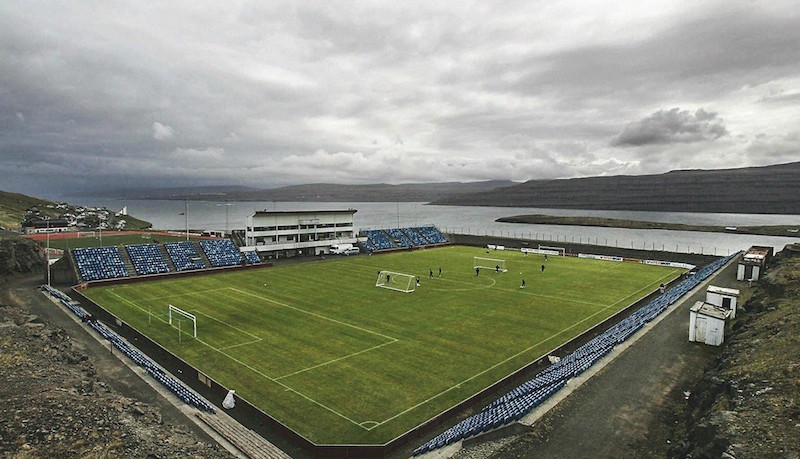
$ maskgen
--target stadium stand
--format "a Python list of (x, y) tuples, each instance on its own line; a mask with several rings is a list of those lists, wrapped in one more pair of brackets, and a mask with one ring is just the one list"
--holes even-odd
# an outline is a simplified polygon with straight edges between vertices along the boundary
[(400, 228), (403, 233), (414, 246), (420, 246), (427, 245), (428, 241), (424, 238), (417, 232), (415, 228)]
[(249, 264), (257, 264), (261, 263), (261, 260), (258, 254), (255, 250), (253, 250), (249, 251), (243, 252), (246, 259)]
[(374, 251), (384, 250), (388, 249), (392, 249), (396, 247), (391, 241), (387, 235), (381, 230), (365, 230), (361, 233), (366, 236), (373, 247), (374, 247)]
[(81, 277), (83, 281), (87, 281), (126, 277), (130, 276), (125, 266), (119, 248), (115, 246), (105, 246), (101, 247), (76, 248), (71, 251), (75, 260)]
[(148, 357), (137, 349), (131, 346), (118, 335), (97, 320), (92, 319), (90, 314), (63, 292), (44, 284), (41, 288), (52, 296), (58, 298), (61, 303), (104, 338), (125, 355), (146, 371), (152, 377), (158, 381), (182, 400), (200, 410), (215, 413), (215, 408), (209, 404), (181, 382), (170, 376), (160, 367)]
[(153, 243), (151, 244), (138, 244), (125, 246), (137, 275), (146, 275), (151, 274), (166, 273), (170, 271), (165, 259), (162, 254), (158, 244)]
[(179, 242), (170, 242), (163, 244), (178, 271), (201, 269), (206, 268), (205, 264), (197, 251), (193, 242), (189, 241), (183, 241)]
[(200, 245), (213, 267), (233, 266), (242, 264), (242, 256), (238, 249), (230, 239), (212, 239), (210, 240), (201, 240)]
[(412, 244), (408, 237), (398, 228), (385, 229), (385, 231), (392, 239), (396, 246), (403, 247), (411, 247)]
[(711, 275), (740, 253), (738, 252), (707, 265), (694, 274), (687, 277), (669, 290), (580, 347), (570, 354), (541, 371), (532, 379), (524, 383), (487, 405), (478, 413), (460, 422), (417, 448), (413, 452), (414, 457), (455, 442), (521, 419), (566, 384), (568, 380), (582, 373), (607, 354), (618, 344), (623, 342)]
[(419, 227), (415, 230), (420, 234), (431, 244), (439, 244), (448, 243), (449, 241), (438, 229), (432, 226), (428, 226), (424, 227)]

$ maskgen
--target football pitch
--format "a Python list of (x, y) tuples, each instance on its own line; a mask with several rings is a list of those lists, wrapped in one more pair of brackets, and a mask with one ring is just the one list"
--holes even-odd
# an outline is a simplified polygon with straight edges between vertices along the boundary
[[(309, 262), (280, 264), (274, 267), (87, 289), (84, 294), (135, 328), (316, 444), (383, 444), (471, 396), (626, 307), (681, 274), (683, 270), (668, 267), (553, 256), (494, 251), (473, 247), (451, 246), (433, 249), (355, 257), (333, 257)], [(412, 294), (375, 287), (379, 270), (412, 274), (421, 278), (421, 285)], [(475, 256), (506, 260), (507, 273), (483, 268), (477, 276), (472, 264)], [(191, 337), (192, 323), (186, 320), (167, 323), (170, 303), (196, 316), (197, 338)]]

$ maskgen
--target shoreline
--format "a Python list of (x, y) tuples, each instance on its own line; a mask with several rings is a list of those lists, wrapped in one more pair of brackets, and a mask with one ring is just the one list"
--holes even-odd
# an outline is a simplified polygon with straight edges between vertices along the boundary
[(710, 232), (732, 234), (791, 237), (800, 238), (799, 225), (746, 226), (737, 227), (708, 225), (695, 225), (645, 221), (599, 217), (554, 216), (539, 214), (527, 214), (503, 217), (496, 219), (495, 222), (530, 224), (539, 224), (573, 226), (607, 227), (612, 228), (682, 231)]

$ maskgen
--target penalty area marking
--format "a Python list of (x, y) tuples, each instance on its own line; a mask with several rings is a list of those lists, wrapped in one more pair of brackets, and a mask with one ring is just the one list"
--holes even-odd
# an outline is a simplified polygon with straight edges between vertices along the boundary
[[(275, 379), (248, 364), (225, 352), (224, 350), (216, 348), (200, 338), (192, 338), (196, 341), (228, 358), (238, 364), (267, 380), (272, 382), (282, 387), (287, 391), (292, 392), (304, 399), (324, 409), (361, 428), (368, 431), (377, 426), (368, 428), (363, 426), (364, 422), (360, 423), (318, 401)], [(148, 312), (132, 301), (119, 295), (110, 289), (109, 292), (123, 301), (144, 312)], [(166, 324), (165, 320), (157, 316), (156, 318)]]

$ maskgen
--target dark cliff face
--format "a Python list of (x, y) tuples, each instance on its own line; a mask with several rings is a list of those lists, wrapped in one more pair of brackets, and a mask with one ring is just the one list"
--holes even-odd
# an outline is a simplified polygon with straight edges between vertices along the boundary
[(13, 238), (0, 241), (0, 276), (41, 272), (46, 268), (46, 257), (39, 244), (34, 241), (23, 238)]
[(452, 205), (472, 205), (615, 210), (689, 212), (800, 214), (800, 162), (772, 166), (722, 170), (699, 170), (677, 171), (656, 175), (596, 177), (556, 180), (534, 180), (510, 187), (475, 193), (457, 195), (438, 200), (433, 204)]
[(800, 421), (800, 244), (786, 247), (775, 257), (771, 266), (751, 297), (737, 316), (733, 329), (726, 337), (725, 349), (710, 365), (701, 381), (692, 390), (686, 410), (686, 435), (673, 452), (675, 457), (711, 458), (726, 457), (800, 457), (800, 444), (797, 440)]

